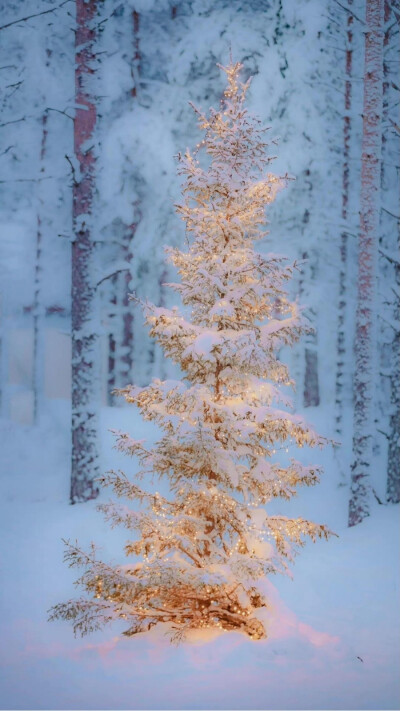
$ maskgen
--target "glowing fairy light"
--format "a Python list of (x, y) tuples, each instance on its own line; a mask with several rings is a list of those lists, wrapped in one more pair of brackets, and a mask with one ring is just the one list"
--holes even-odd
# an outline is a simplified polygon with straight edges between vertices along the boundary
[[(331, 535), (326, 527), (303, 520), (269, 514), (263, 506), (275, 497), (292, 498), (298, 486), (315, 484), (320, 471), (285, 457), (291, 447), (315, 446), (326, 442), (298, 417), (290, 414), (290, 405), (281, 407), (281, 386), (293, 386), (287, 367), (277, 359), (280, 348), (294, 343), (307, 325), (299, 307), (291, 302), (283, 286), (294, 270), (283, 258), (258, 254), (253, 243), (265, 235), (265, 209), (286, 181), (266, 172), (268, 161), (264, 131), (243, 107), (248, 85), (240, 81), (241, 64), (231, 64), (224, 69), (228, 82), (220, 109), (206, 117), (196, 108), (204, 135), (193, 151), (204, 156), (204, 168), (190, 151), (180, 156), (179, 169), (184, 178), (182, 203), (176, 207), (191, 240), (186, 253), (176, 248), (167, 251), (182, 280), (172, 287), (179, 292), (190, 317), (175, 308), (156, 307), (146, 302), (143, 307), (150, 334), (185, 374), (184, 381), (154, 381), (146, 387), (127, 386), (119, 393), (139, 409), (144, 419), (154, 421), (161, 429), (160, 439), (150, 450), (143, 441), (115, 432), (117, 450), (139, 460), (139, 473), (133, 483), (121, 472), (108, 472), (101, 480), (123, 503), (102, 503), (98, 506), (112, 526), (127, 528), (131, 539), (125, 547), (129, 565), (110, 565), (70, 544), (67, 550), (66, 560), (85, 569), (79, 581), (88, 598), (54, 606), (52, 616), (70, 620), (77, 632), (87, 633), (114, 619), (127, 619), (125, 634), (131, 636), (160, 624), (169, 629), (171, 639), (178, 641), (193, 630), (241, 631), (254, 641), (265, 637), (265, 629), (256, 611), (269, 605), (258, 583), (267, 573), (284, 570), (307, 535), (312, 540)], [(149, 491), (154, 477), (164, 483), (160, 491)]]

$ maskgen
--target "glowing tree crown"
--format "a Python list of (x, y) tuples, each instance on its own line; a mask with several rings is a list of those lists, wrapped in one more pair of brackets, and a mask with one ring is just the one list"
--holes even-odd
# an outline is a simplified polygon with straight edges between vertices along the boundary
[[(305, 538), (329, 537), (329, 529), (305, 520), (267, 514), (264, 505), (274, 497), (292, 498), (298, 485), (312, 485), (318, 481), (319, 467), (305, 465), (287, 456), (290, 447), (319, 446), (327, 442), (291, 411), (291, 403), (280, 387), (292, 385), (287, 367), (276, 355), (283, 345), (292, 345), (309, 326), (297, 302), (290, 301), (284, 287), (296, 267), (278, 254), (261, 255), (254, 250), (254, 242), (265, 237), (265, 206), (272, 202), (286, 180), (264, 172), (267, 165), (265, 130), (243, 105), (248, 85), (239, 82), (240, 63), (221, 67), (229, 79), (220, 111), (210, 110), (208, 118), (195, 108), (205, 135), (194, 154), (179, 155), (179, 171), (185, 178), (182, 203), (176, 209), (185, 222), (190, 245), (187, 251), (168, 249), (169, 257), (181, 276), (181, 283), (169, 285), (179, 293), (190, 315), (145, 303), (144, 310), (150, 333), (185, 374), (183, 381), (156, 381), (144, 388), (129, 386), (120, 391), (146, 418), (158, 424), (164, 434), (152, 448), (122, 432), (116, 433), (116, 448), (139, 459), (141, 467), (136, 479), (150, 481), (156, 476), (168, 484), (168, 496), (141, 488), (120, 472), (109, 472), (101, 481), (112, 488), (117, 496), (141, 503), (135, 510), (112, 502), (98, 506), (113, 525), (122, 525), (137, 535), (125, 545), (126, 556), (134, 556), (130, 565), (109, 566), (97, 559), (94, 548), (89, 554), (68, 543), (66, 556), (71, 565), (83, 566), (85, 571), (79, 581), (89, 596), (55, 606), (51, 616), (72, 620), (75, 630), (84, 634), (122, 617), (129, 624), (124, 634), (132, 635), (162, 623), (173, 640), (183, 639), (190, 630), (211, 629), (243, 632), (254, 640), (266, 636), (264, 608), (269, 605), (259, 583), (268, 574), (288, 571), (288, 564)], [(203, 168), (197, 156), (203, 150), (207, 165)]]

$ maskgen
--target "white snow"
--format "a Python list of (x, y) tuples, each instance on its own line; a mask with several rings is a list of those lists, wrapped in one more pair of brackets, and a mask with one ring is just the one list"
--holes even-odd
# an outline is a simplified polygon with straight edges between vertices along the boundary
[[(104, 560), (119, 560), (127, 532), (120, 529), (110, 530), (93, 503), (68, 506), (69, 450), (68, 407), (61, 401), (52, 400), (51, 411), (40, 427), (30, 428), (2, 421), (1, 523), (3, 584), (1, 590), (1, 623), (3, 680), (1, 696), (3, 708), (102, 709), (397, 709), (400, 696), (398, 671), (399, 649), (399, 507), (374, 505), (371, 517), (355, 528), (347, 529), (347, 489), (337, 485), (335, 456), (326, 450), (317, 457), (326, 467), (320, 486), (302, 489), (291, 502), (274, 501), (267, 510), (289, 516), (299, 514), (328, 524), (340, 537), (305, 546), (295, 563), (293, 581), (281, 576), (269, 579), (265, 584), (273, 607), (264, 614), (269, 637), (264, 642), (249, 642), (240, 634), (225, 633), (213, 636), (206, 630), (178, 648), (171, 646), (162, 633), (130, 639), (119, 636), (123, 628), (116, 626), (83, 639), (74, 639), (70, 627), (63, 622), (47, 623), (46, 610), (52, 605), (75, 595), (74, 573), (62, 563), (63, 547), (61, 538), (78, 539), (83, 546), (95, 539)], [(123, 468), (129, 475), (137, 464), (112, 449), (111, 428), (132, 432), (133, 437), (153, 441), (157, 431), (151, 423), (140, 421), (134, 407), (102, 410), (102, 469)], [(319, 410), (319, 429), (328, 430), (329, 414)]]

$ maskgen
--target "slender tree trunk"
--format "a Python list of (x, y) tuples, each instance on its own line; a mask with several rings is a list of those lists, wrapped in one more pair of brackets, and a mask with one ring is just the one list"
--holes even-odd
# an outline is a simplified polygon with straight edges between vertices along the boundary
[[(392, 4), (385, 0), (385, 23), (383, 77), (384, 128), (382, 135), (383, 164), (382, 169), (382, 187), (387, 195), (396, 187), (397, 199), (394, 204), (394, 211), (392, 215), (385, 213), (385, 218), (389, 239), (383, 243), (384, 249), (396, 254), (398, 258), (384, 259), (390, 281), (395, 287), (389, 297), (391, 309), (389, 317), (395, 328), (388, 328), (388, 334), (392, 339), (388, 349), (390, 354), (390, 419), (389, 417), (386, 496), (388, 502), (400, 503), (400, 307), (400, 211), (399, 188), (399, 169), (387, 166), (392, 165), (393, 155), (399, 156), (400, 141), (399, 88), (395, 89), (399, 66), (398, 24), (395, 20), (400, 18), (400, 5), (398, 1)], [(397, 48), (397, 60), (390, 65), (387, 54), (393, 45)], [(393, 230), (397, 215), (396, 228)], [(392, 75), (394, 82), (390, 81)], [(386, 139), (388, 133), (390, 140)]]
[(115, 330), (115, 322), (118, 317), (117, 295), (118, 287), (118, 274), (110, 278), (110, 293), (108, 313), (109, 320), (108, 325), (108, 354), (107, 371), (108, 375), (107, 380), (107, 401), (109, 405), (113, 405), (114, 401), (113, 390), (117, 387), (116, 378), (116, 352), (117, 336)]
[[(33, 315), (33, 419), (36, 423), (40, 412), (40, 402), (43, 396), (44, 385), (42, 376), (43, 372), (43, 331), (44, 327), (43, 320), (43, 306), (41, 297), (43, 236), (42, 231), (42, 223), (43, 219), (42, 210), (44, 202), (40, 197), (39, 200), (37, 219), (36, 244), (34, 286)], [(48, 130), (48, 112), (44, 111), (42, 118), (42, 132), (40, 154), (40, 177), (43, 177), (45, 170), (45, 161)], [(39, 182), (39, 191), (43, 188)]]
[[(308, 337), (309, 343), (305, 350), (305, 376), (303, 401), (305, 407), (316, 406), (320, 404), (318, 373), (318, 358), (317, 343), (315, 339), (315, 332)], [(312, 311), (312, 316), (316, 314)]]
[[(400, 263), (398, 260), (395, 266), (395, 281), (397, 288), (397, 293), (394, 311), (394, 322), (398, 326), (392, 343), (393, 351), (392, 370), (390, 379), (391, 385), (391, 414), (389, 422), (388, 459), (387, 482), (386, 493), (387, 501), (394, 503), (400, 503), (400, 375), (400, 331), (399, 327), (400, 319), (400, 299), (399, 295), (400, 287)], [(398, 250), (400, 253), (400, 237), (398, 233)]]
[[(131, 272), (129, 268), (110, 279), (110, 297), (108, 345), (108, 365), (107, 396), (109, 405), (121, 402), (120, 398), (115, 399), (113, 395), (113, 389), (124, 387), (131, 381), (131, 374), (133, 362), (133, 315), (128, 293), (133, 290)], [(133, 43), (133, 54), (131, 66), (132, 87), (130, 93), (132, 97), (137, 97), (140, 62), (139, 36), (140, 16), (138, 12), (133, 10), (130, 15), (132, 23)], [(121, 233), (120, 256), (128, 266), (131, 262), (133, 257), (132, 248), (132, 240), (136, 231), (137, 221), (133, 221), (130, 225), (121, 225)], [(133, 209), (136, 211), (136, 204)]]
[(5, 365), (6, 361), (5, 356), (5, 312), (4, 295), (0, 290), (0, 416), (6, 417), (7, 413), (5, 405), (5, 394), (8, 375)]
[[(133, 353), (133, 320), (132, 305), (129, 299), (129, 293), (133, 291), (131, 270), (130, 269), (119, 275), (121, 287), (122, 328), (120, 348), (119, 367), (119, 387), (124, 387), (132, 381)], [(132, 243), (137, 225), (136, 222), (126, 227), (122, 249), (122, 254), (124, 261), (130, 264), (133, 258)]]
[[(318, 406), (320, 402), (318, 368), (318, 345), (316, 327), (315, 323), (317, 316), (315, 309), (311, 308), (309, 310), (310, 320), (314, 330), (306, 336), (306, 343), (304, 355), (305, 359), (305, 363), (303, 389), (303, 403), (305, 407)], [(301, 258), (308, 260), (305, 266), (306, 280), (311, 282), (315, 280), (315, 273), (317, 270), (317, 260), (315, 254), (311, 255), (304, 251)]]
[(131, 91), (132, 97), (137, 97), (138, 93), (138, 89), (140, 69), (141, 56), (140, 49), (140, 38), (139, 34), (140, 28), (140, 16), (138, 12), (134, 10), (132, 13), (132, 24), (134, 43), (134, 49), (132, 67), (131, 73), (133, 82), (133, 86)]
[(76, 0), (75, 100), (76, 104), (74, 126), (74, 148), (80, 174), (74, 181), (73, 204), (74, 240), (72, 246), (72, 446), (71, 503), (83, 502), (98, 496), (98, 488), (94, 480), (99, 472), (97, 432), (97, 414), (100, 400), (99, 363), (99, 340), (96, 303), (96, 287), (93, 280), (92, 267), (95, 246), (91, 231), (91, 220), (94, 185), (94, 171), (95, 159), (92, 142), (96, 119), (95, 100), (90, 90), (89, 79), (93, 73), (94, 47), (96, 35), (93, 23), (97, 8), (97, 0)]
[[(312, 291), (318, 270), (318, 260), (316, 252), (313, 250), (301, 252), (301, 259), (306, 261), (302, 267), (299, 282), (299, 298), (315, 304), (308, 309), (308, 314), (314, 330), (306, 336), (303, 362), (299, 379), (302, 384), (302, 397), (304, 407), (317, 406), (320, 402), (318, 354), (318, 343), (316, 327), (317, 314), (315, 301), (312, 297)], [(313, 207), (312, 196), (314, 185), (310, 168), (306, 168), (303, 175), (303, 195), (306, 206), (303, 214), (301, 230), (304, 235), (310, 220), (310, 211)]]
[(375, 263), (377, 248), (377, 238), (379, 227), (379, 207), (381, 152), (382, 82), (383, 38), (383, 0), (366, 0), (366, 11), (363, 122), (359, 243), (358, 266), (358, 283), (355, 338), (354, 415), (353, 440), (353, 460), (351, 476), (351, 493), (349, 505), (349, 527), (359, 523), (369, 514), (370, 485), (369, 474), (372, 456), (372, 417), (373, 403), (375, 319), (374, 314), (375, 282), (376, 274)]
[[(122, 329), (118, 360), (119, 370), (118, 385), (123, 388), (132, 381), (133, 353), (133, 318), (132, 305), (129, 299), (129, 293), (133, 290), (131, 269), (127, 270), (119, 275), (122, 324)], [(133, 48), (132, 75), (132, 87), (131, 94), (135, 99), (138, 95), (139, 89), (140, 63), (141, 59), (140, 50), (140, 14), (133, 9), (132, 16)], [(122, 241), (122, 258), (127, 264), (131, 264), (133, 257), (132, 244), (140, 217), (140, 203), (136, 200), (133, 205), (134, 214), (132, 223), (125, 228)]]
[[(343, 396), (344, 378), (347, 358), (346, 329), (347, 290), (348, 235), (346, 229), (340, 235), (340, 262), (339, 285), (338, 321), (336, 349), (337, 353), (335, 388), (336, 422), (336, 433), (340, 436), (342, 432), (343, 406)], [(352, 81), (353, 47), (353, 15), (347, 13), (345, 68), (346, 79), (345, 84), (345, 91), (343, 137), (343, 159), (341, 221), (345, 224), (348, 218), (349, 191), (351, 128)], [(348, 0), (348, 6), (352, 5), (353, 0)]]

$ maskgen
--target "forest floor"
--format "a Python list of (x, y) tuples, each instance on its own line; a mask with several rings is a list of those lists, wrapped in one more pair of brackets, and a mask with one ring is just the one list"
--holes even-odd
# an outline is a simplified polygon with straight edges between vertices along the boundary
[[(306, 546), (295, 563), (293, 580), (277, 577), (268, 584), (272, 600), (271, 620), (266, 641), (253, 642), (236, 633), (224, 634), (210, 641), (172, 646), (164, 639), (143, 636), (124, 638), (117, 626), (82, 639), (73, 637), (71, 628), (63, 622), (47, 623), (47, 610), (54, 604), (75, 595), (74, 574), (62, 563), (63, 549), (62, 538), (77, 540), (85, 547), (92, 539), (101, 547), (103, 557), (122, 562), (121, 547), (126, 533), (109, 529), (96, 509), (96, 502), (73, 506), (68, 505), (69, 443), (68, 412), (65, 405), (54, 403), (49, 415), (33, 428), (2, 422), (1, 491), (1, 547), (3, 582), (1, 589), (1, 673), (0, 702), (3, 709), (400, 709), (400, 698), (399, 517), (399, 507), (373, 504), (370, 518), (351, 530), (346, 527), (348, 490), (338, 484), (336, 460), (330, 452), (313, 452), (310, 461), (323, 463), (326, 469), (321, 485), (303, 491), (281, 511), (330, 525), (339, 537)], [(123, 467), (128, 474), (133, 465), (113, 450), (109, 427), (126, 429), (135, 437), (155, 436), (148, 423), (142, 423), (131, 409), (107, 408), (102, 411), (102, 468)]]

